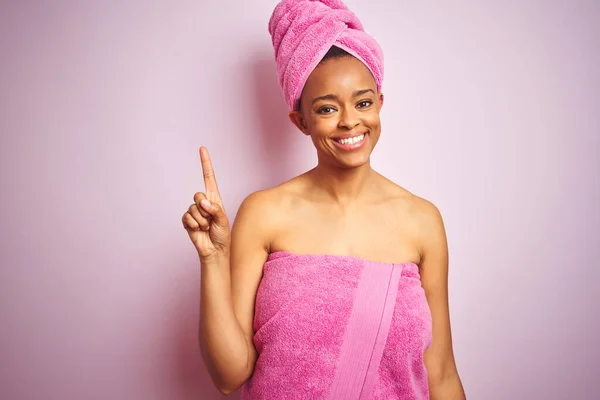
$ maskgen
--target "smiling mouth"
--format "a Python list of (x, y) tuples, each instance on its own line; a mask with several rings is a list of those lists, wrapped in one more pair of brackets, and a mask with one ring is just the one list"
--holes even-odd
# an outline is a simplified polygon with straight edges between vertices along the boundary
[(341, 144), (346, 145), (350, 145), (358, 143), (364, 140), (366, 134), (362, 134), (357, 136), (349, 138), (334, 138), (333, 140)]

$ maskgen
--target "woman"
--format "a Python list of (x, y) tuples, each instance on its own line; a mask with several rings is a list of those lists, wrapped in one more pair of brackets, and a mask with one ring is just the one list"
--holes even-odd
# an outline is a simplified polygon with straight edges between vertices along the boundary
[(300, 131), (311, 138), (319, 156), (317, 167), (276, 187), (249, 195), (240, 206), (231, 234), (207, 149), (199, 148), (207, 193), (195, 193), (194, 202), (183, 216), (183, 224), (200, 256), (201, 266), (200, 338), (202, 353), (214, 383), (225, 395), (243, 387), (242, 398), (430, 399), (465, 399), (453, 356), (447, 294), (448, 259), (446, 238), (442, 218), (434, 205), (391, 182), (370, 167), (370, 156), (382, 132), (379, 115), (383, 102), (381, 87), (383, 73), (381, 52), (376, 42), (364, 33), (359, 21), (340, 1), (310, 1), (284, 0), (275, 8), (269, 27), (273, 40), (280, 79), (292, 121)]

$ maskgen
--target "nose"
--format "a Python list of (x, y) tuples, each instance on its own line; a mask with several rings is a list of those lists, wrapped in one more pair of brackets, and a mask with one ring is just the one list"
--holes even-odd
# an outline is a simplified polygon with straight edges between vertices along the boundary
[(356, 111), (354, 108), (346, 108), (342, 111), (338, 126), (341, 128), (345, 128), (349, 130), (353, 129), (355, 127), (360, 124), (360, 120), (358, 117), (357, 109)]

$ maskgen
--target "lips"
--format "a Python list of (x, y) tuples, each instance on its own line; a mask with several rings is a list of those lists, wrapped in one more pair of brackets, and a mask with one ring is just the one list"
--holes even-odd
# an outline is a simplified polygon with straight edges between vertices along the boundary
[(359, 149), (363, 147), (367, 141), (369, 136), (367, 132), (360, 134), (349, 136), (334, 138), (332, 139), (334, 146), (340, 150), (345, 151), (354, 151)]
[(357, 143), (361, 142), (365, 139), (366, 135), (366, 133), (356, 135), (348, 136), (343, 137), (333, 138), (334, 141), (343, 145), (353, 145)]

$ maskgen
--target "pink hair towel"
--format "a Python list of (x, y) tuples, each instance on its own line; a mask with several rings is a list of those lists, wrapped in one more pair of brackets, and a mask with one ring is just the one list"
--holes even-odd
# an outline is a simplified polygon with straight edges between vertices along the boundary
[(269, 32), (272, 39), (280, 84), (288, 107), (293, 110), (301, 96), (303, 88), (310, 74), (328, 51), (334, 45), (346, 51), (361, 61), (369, 68), (375, 79), (379, 91), (381, 87), (383, 78), (383, 53), (378, 43), (365, 32), (361, 23), (354, 13), (340, 0), (282, 0), (275, 8), (269, 22)]
[(253, 374), (242, 388), (242, 399), (310, 399), (357, 400), (375, 399), (388, 400), (424, 400), (429, 398), (427, 373), (423, 360), (425, 350), (431, 345), (432, 333), (431, 314), (421, 285), (418, 267), (414, 263), (392, 264), (374, 262), (352, 257), (327, 255), (300, 255), (287, 252), (275, 252), (270, 255), (265, 265), (256, 298), (254, 324), (254, 343), (259, 354)]

